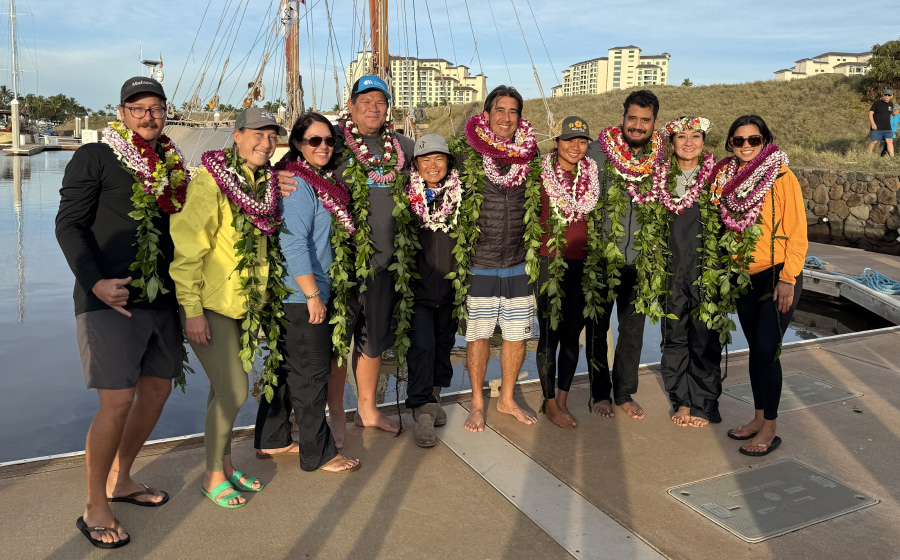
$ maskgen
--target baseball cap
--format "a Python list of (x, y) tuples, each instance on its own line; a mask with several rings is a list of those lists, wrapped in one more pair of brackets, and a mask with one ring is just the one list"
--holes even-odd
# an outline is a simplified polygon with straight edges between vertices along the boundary
[(355, 82), (351, 91), (351, 95), (371, 90), (377, 90), (385, 94), (387, 100), (391, 99), (386, 82), (377, 76), (373, 75), (364, 75)]
[(883, 93), (883, 95), (888, 95), (892, 96), (893, 94), (893, 90), (891, 89), (885, 89)]
[(128, 99), (139, 93), (152, 93), (165, 100), (167, 99), (162, 86), (159, 82), (152, 78), (140, 76), (136, 76), (127, 80), (122, 86), (120, 94), (120, 103), (124, 104)]
[(584, 138), (591, 139), (590, 135), (588, 125), (584, 119), (576, 116), (571, 116), (564, 119), (558, 139), (565, 140), (576, 138)]
[(282, 136), (287, 135), (286, 129), (278, 123), (273, 115), (266, 110), (255, 106), (252, 106), (242, 111), (235, 120), (234, 130), (246, 128), (256, 130), (271, 126), (277, 127), (278, 134)]
[(417, 157), (433, 153), (442, 153), (450, 156), (450, 151), (446, 141), (442, 136), (433, 133), (424, 135), (416, 141), (414, 152), (414, 157)]

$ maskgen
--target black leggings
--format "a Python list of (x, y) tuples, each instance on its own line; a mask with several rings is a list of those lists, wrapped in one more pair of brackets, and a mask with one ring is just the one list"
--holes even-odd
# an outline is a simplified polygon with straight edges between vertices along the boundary
[[(562, 391), (569, 392), (577, 368), (579, 353), (579, 338), (585, 324), (583, 314), (585, 303), (581, 282), (583, 271), (584, 261), (579, 259), (566, 259), (567, 268), (560, 284), (564, 294), (558, 327), (556, 331), (550, 328), (550, 319), (543, 316), (549, 307), (547, 294), (539, 294), (537, 298), (539, 327), (539, 339), (536, 360), (545, 399), (555, 398), (555, 384)], [(540, 256), (540, 277), (538, 288), (548, 279), (549, 257)]]
[(780, 359), (776, 360), (775, 355), (801, 295), (803, 279), (802, 274), (797, 276), (791, 306), (787, 313), (781, 315), (772, 299), (773, 287), (773, 276), (778, 277), (784, 263), (750, 276), (751, 285), (748, 293), (740, 297), (737, 303), (737, 310), (741, 326), (749, 345), (749, 370), (755, 410), (763, 410), (765, 420), (776, 420), (782, 387), (782, 368)]
[(447, 388), (451, 385), (453, 370), (451, 359), (451, 352), (454, 346), (458, 322), (452, 315), (454, 307), (451, 303), (435, 307), (416, 302), (414, 306), (409, 333), (410, 345), (407, 356), (409, 380), (405, 405), (411, 409), (417, 408), (429, 403), (438, 403), (432, 392), (435, 387)]

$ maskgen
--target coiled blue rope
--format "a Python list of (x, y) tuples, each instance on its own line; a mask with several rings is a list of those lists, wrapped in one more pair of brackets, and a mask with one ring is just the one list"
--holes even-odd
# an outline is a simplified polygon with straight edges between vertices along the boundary
[(820, 259), (814, 256), (810, 256), (805, 258), (805, 268), (816, 269), (820, 269), (832, 274), (847, 278), (879, 292), (890, 295), (900, 295), (900, 281), (894, 280), (883, 274), (869, 268), (865, 268), (862, 275), (856, 277), (830, 270), (824, 265)]

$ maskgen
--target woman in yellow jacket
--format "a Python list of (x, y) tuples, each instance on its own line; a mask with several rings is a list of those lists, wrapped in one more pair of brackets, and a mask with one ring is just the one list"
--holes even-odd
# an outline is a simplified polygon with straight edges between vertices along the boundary
[(715, 183), (721, 187), (720, 197), (722, 217), (727, 229), (738, 233), (744, 250), (737, 256), (749, 273), (749, 289), (737, 300), (737, 311), (742, 328), (749, 345), (749, 371), (755, 406), (754, 419), (727, 433), (734, 440), (750, 440), (739, 449), (742, 454), (761, 457), (775, 449), (782, 441), (776, 434), (776, 421), (782, 386), (782, 370), (779, 358), (781, 342), (798, 302), (802, 288), (802, 272), (808, 246), (804, 203), (799, 183), (788, 167), (788, 158), (773, 142), (773, 135), (763, 119), (755, 115), (744, 115), (731, 124), (725, 148), (735, 155), (717, 164)]
[[(252, 106), (236, 118), (233, 149), (203, 153), (201, 167), (190, 184), (184, 208), (169, 225), (176, 251), (169, 271), (174, 281), (187, 337), (210, 381), (210, 388), (205, 425), (206, 469), (202, 492), (219, 506), (227, 508), (241, 507), (247, 502), (240, 492), (259, 492), (264, 486), (258, 478), (248, 476), (234, 467), (231, 457), (231, 435), (236, 417), (248, 394), (248, 373), (261, 350), (257, 347), (257, 334), (261, 325), (266, 332), (268, 346), (273, 349), (279, 335), (280, 302), (285, 290), (281, 279), (284, 275), (278, 238), (279, 215), (276, 196), (277, 180), (269, 165), (278, 137), (287, 133), (267, 111)], [(265, 361), (263, 381), (272, 373), (278, 361), (278, 352), (270, 353)]]

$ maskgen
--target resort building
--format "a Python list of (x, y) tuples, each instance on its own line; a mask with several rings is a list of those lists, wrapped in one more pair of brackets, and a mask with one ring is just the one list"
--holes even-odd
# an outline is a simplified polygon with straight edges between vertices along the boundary
[[(485, 100), (487, 90), (485, 74), (471, 75), (467, 66), (454, 64), (444, 59), (424, 59), (390, 56), (390, 66), (393, 89), (392, 93), (394, 105), (398, 107), (417, 107), (436, 103), (443, 104), (447, 103), (454, 104)], [(343, 93), (344, 103), (348, 100), (353, 83), (360, 77), (369, 71), (370, 65), (371, 53), (358, 53), (356, 60), (351, 61), (346, 71), (345, 84)]]
[(603, 93), (607, 91), (649, 85), (668, 85), (670, 54), (664, 53), (657, 55), (641, 55), (641, 49), (633, 45), (609, 48), (606, 56), (576, 63), (562, 72), (562, 83), (552, 88), (552, 97)]
[(841, 74), (847, 76), (859, 76), (868, 72), (868, 60), (872, 57), (872, 52), (857, 53), (827, 52), (815, 57), (797, 60), (793, 68), (784, 69), (774, 72), (776, 81), (788, 81), (817, 75), (825, 73)]

